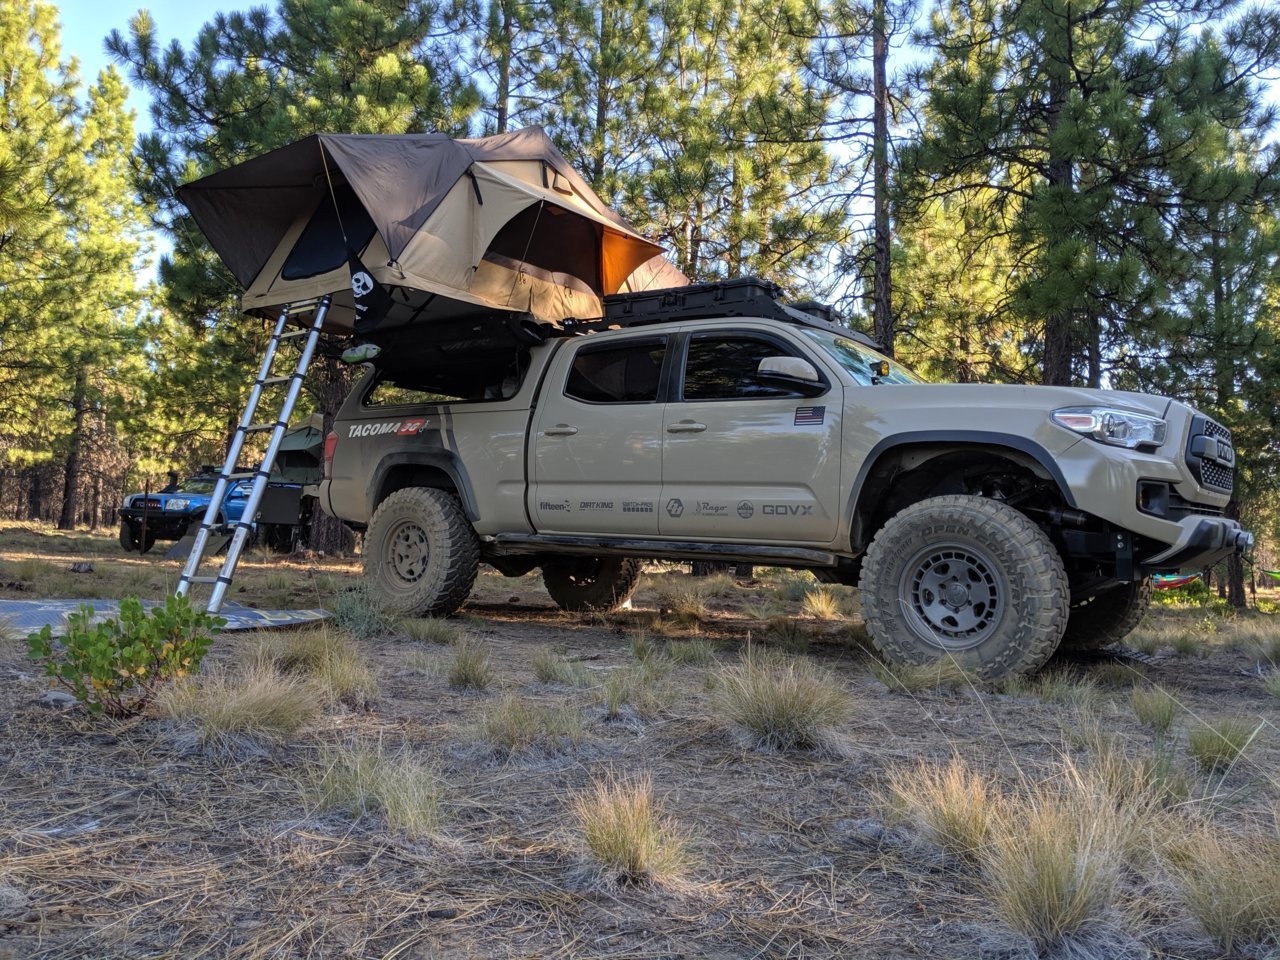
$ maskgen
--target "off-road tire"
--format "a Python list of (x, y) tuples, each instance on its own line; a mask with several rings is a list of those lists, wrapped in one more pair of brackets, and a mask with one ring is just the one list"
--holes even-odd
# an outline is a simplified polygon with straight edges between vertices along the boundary
[(379, 505), (372, 518), (365, 538), (364, 561), (365, 578), (374, 600), (388, 612), (412, 616), (446, 616), (456, 611), (468, 598), (478, 573), (479, 553), (476, 536), (457, 499), (444, 490), (410, 486), (391, 493)]
[(1072, 607), (1061, 644), (1065, 648), (1075, 650), (1095, 650), (1120, 642), (1138, 626), (1151, 604), (1154, 592), (1154, 585), (1148, 576), (1140, 580), (1121, 585)]
[(951, 658), (984, 680), (1031, 672), (1043, 666), (1057, 648), (1068, 620), (1069, 584), (1061, 558), (1047, 536), (1025, 516), (1004, 503), (979, 497), (958, 495), (931, 498), (907, 507), (888, 521), (875, 536), (862, 567), (860, 592), (867, 629), (879, 650), (891, 661), (916, 666)]
[(547, 592), (560, 608), (567, 611), (594, 611), (609, 612), (624, 606), (636, 589), (642, 569), (641, 560), (626, 558), (563, 558), (544, 563), (542, 567), (543, 579)]
[(119, 534), (119, 541), (122, 548), (127, 552), (134, 552), (147, 553), (154, 545), (157, 538), (154, 534), (148, 535), (144, 542), (141, 533), (141, 529), (136, 529), (126, 521), (122, 521)]

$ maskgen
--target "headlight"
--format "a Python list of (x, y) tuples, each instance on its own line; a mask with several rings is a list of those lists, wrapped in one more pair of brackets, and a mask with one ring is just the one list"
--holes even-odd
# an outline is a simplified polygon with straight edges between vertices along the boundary
[(1105, 443), (1132, 449), (1142, 447), (1158, 447), (1164, 442), (1166, 434), (1166, 423), (1162, 419), (1125, 410), (1106, 407), (1076, 407), (1057, 410), (1052, 413), (1052, 420), (1059, 425)]
[(190, 501), (186, 499), (168, 499), (166, 509), (174, 512), (187, 510), (190, 505)]

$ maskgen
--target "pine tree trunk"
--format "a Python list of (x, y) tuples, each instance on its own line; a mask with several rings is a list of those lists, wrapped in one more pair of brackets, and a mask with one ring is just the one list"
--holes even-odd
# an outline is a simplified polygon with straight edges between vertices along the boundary
[[(1052, 192), (1069, 191), (1073, 184), (1074, 174), (1072, 157), (1061, 152), (1060, 139), (1055, 135), (1062, 122), (1068, 87), (1067, 66), (1050, 59), (1049, 101), (1047, 111), (1047, 131), (1050, 148), (1046, 171), (1047, 185)], [(1046, 318), (1042, 382), (1046, 385), (1070, 385), (1072, 381), (1074, 311), (1069, 307), (1064, 307)], [(1051, 237), (1047, 242), (1051, 248), (1057, 240)]]
[(509, 109), (513, 31), (512, 15), (508, 3), (502, 3), (501, 8), (502, 49), (498, 62), (498, 75), (496, 95), (497, 118), (495, 134), (504, 134), (507, 130)]
[[(315, 376), (318, 408), (323, 417), (323, 435), (327, 437), (332, 428), (338, 411), (354, 383), (356, 369), (341, 363), (333, 357), (326, 356), (317, 360), (312, 366)], [(308, 545), (310, 549), (332, 555), (345, 553), (350, 549), (352, 538), (351, 531), (339, 520), (325, 513), (317, 506), (312, 514)]]
[(74, 419), (64, 471), (63, 495), (58, 529), (70, 530), (75, 528), (80, 504), (79, 490), (80, 486), (87, 403), (87, 387), (84, 369), (79, 368), (75, 377), (72, 400)]
[(885, 0), (873, 0), (873, 100), (874, 259), (873, 278), (874, 307), (873, 312), (874, 338), (887, 356), (894, 357), (894, 335), (891, 304), (890, 231), (888, 200), (888, 110), (887, 67), (888, 44)]
[(27, 494), (27, 520), (40, 520), (43, 513), (43, 502), (44, 496), (41, 469), (37, 467), (33, 467), (28, 470), (29, 480)]
[[(1240, 554), (1233, 553), (1228, 557), (1226, 577), (1228, 605), (1236, 609), (1245, 609), (1247, 605), (1245, 593), (1244, 568)], [(1223, 515), (1229, 519), (1238, 520), (1240, 514), (1238, 501), (1234, 497), (1228, 503)]]

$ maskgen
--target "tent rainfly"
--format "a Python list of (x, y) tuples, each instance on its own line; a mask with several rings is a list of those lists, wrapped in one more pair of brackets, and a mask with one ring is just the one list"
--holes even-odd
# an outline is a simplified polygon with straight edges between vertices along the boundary
[(527, 314), (546, 322), (601, 316), (604, 294), (684, 285), (688, 280), (662, 256), (663, 250), (638, 234), (600, 200), (539, 127), (477, 139), (452, 139), (442, 135), (315, 135), (185, 185), (177, 193), (228, 268), (245, 288), (245, 311), (271, 313), (280, 306), (332, 293), (333, 303), (325, 322), (325, 332), (350, 333), (356, 322), (347, 254), (355, 253), (373, 277), (392, 292), (392, 305), (378, 326), (380, 331), (464, 318), (488, 311)]

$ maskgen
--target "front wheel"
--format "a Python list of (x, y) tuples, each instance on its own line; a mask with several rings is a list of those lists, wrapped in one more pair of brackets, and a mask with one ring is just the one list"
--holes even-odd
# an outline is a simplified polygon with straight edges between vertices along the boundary
[(859, 582), (867, 628), (880, 651), (892, 661), (918, 666), (947, 658), (987, 680), (1035, 670), (1042, 666), (1057, 648), (1067, 621), (1070, 586), (1060, 556), (1042, 530), (1015, 509), (997, 501), (971, 496), (941, 496), (922, 501), (899, 512), (877, 533), (867, 553)]
[(411, 487), (393, 492), (383, 500), (372, 517), (365, 540), (365, 578), (375, 599), (389, 612), (415, 616), (446, 616), (456, 611), (468, 598), (478, 572), (479, 554), (475, 533), (455, 496), (439, 489)]
[(122, 521), (119, 533), (119, 541), (122, 548), (127, 552), (136, 552), (147, 553), (154, 545), (157, 537), (149, 532), (144, 539), (141, 527), (136, 527), (127, 521)]
[(1150, 606), (1154, 592), (1154, 584), (1148, 576), (1138, 581), (1121, 584), (1078, 605), (1071, 608), (1062, 643), (1062, 647), (1077, 650), (1094, 650), (1117, 643), (1130, 634), (1140, 623)]
[(565, 558), (543, 563), (543, 580), (548, 593), (561, 609), (568, 611), (614, 611), (625, 605), (636, 589), (642, 568), (641, 560), (626, 558)]

